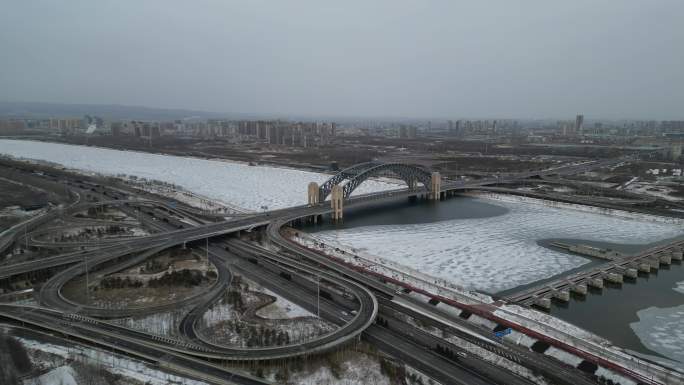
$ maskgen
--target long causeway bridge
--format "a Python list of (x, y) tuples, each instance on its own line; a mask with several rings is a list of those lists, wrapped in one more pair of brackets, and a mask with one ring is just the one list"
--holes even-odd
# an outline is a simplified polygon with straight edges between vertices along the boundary
[(589, 288), (602, 289), (605, 283), (614, 284), (621, 284), (626, 280), (637, 278), (639, 273), (649, 274), (653, 270), (657, 270), (663, 265), (669, 265), (674, 261), (682, 261), (684, 245), (684, 240), (678, 240), (670, 244), (656, 247), (642, 252), (637, 255), (628, 256), (553, 280), (504, 297), (506, 301), (529, 306), (533, 305), (546, 309), (550, 309), (552, 299), (568, 303), (571, 293), (582, 295), (587, 295)]

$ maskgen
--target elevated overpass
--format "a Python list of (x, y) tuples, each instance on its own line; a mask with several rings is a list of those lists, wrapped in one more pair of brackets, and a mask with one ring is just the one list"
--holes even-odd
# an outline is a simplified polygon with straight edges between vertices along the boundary
[[(317, 266), (324, 268), (327, 279), (357, 293), (356, 297), (361, 305), (360, 310), (348, 328), (342, 328), (343, 332), (314, 341), (309, 345), (290, 346), (271, 350), (265, 349), (232, 351), (193, 344), (171, 347), (166, 343), (165, 348), (198, 357), (237, 360), (257, 360), (288, 357), (318, 352), (328, 349), (357, 336), (369, 327), (378, 311), (376, 296), (391, 300), (398, 293), (376, 277), (370, 277), (363, 271), (340, 264), (333, 260), (292, 243), (280, 235), (280, 228), (289, 223), (304, 219), (329, 214), (333, 211), (332, 205), (320, 200), (309, 204), (236, 218), (228, 221), (208, 224), (123, 241), (114, 246), (103, 248), (82, 254), (65, 255), (65, 264), (75, 265), (49, 280), (41, 294), (46, 304), (62, 309), (60, 317), (84, 317), (80, 315), (68, 315), (80, 312), (106, 318), (108, 313), (99, 313), (100, 309), (93, 309), (65, 302), (59, 292), (64, 283), (83, 273), (84, 267), (78, 259), (86, 254), (96, 262), (101, 263), (121, 257), (136, 254), (141, 255), (186, 243), (266, 227), (269, 238), (281, 248), (315, 264), (304, 267), (310, 270)], [(437, 186), (433, 185), (434, 173), (430, 174), (429, 188), (409, 180), (406, 189), (351, 196), (351, 187), (347, 196), (343, 196), (346, 207), (350, 207), (423, 194), (431, 194), (436, 198), (466, 190), (470, 190), (513, 181), (535, 175), (565, 175), (571, 173), (587, 171), (595, 167), (604, 167), (611, 162), (595, 162), (591, 164), (575, 165), (569, 167), (523, 173), (512, 176), (489, 178), (476, 181), (462, 181), (448, 182)], [(44, 261), (31, 261), (18, 266), (0, 266), (0, 277), (43, 268)], [(193, 302), (199, 309), (215, 298), (213, 294)], [(294, 269), (303, 269), (287, 258), (270, 256)], [(2, 314), (7, 317), (18, 319), (16, 311), (5, 307)], [(371, 175), (363, 172), (372, 171), (374, 166), (356, 174), (361, 182)], [(47, 313), (41, 310), (30, 312), (45, 318)], [(473, 306), (472, 311), (479, 311), (483, 316), (492, 315)], [(28, 317), (20, 318), (25, 321), (36, 322)], [(191, 320), (187, 323), (191, 328), (195, 323)], [(130, 333), (118, 329), (117, 333)], [(100, 321), (84, 321), (92, 324)], [(57, 266), (57, 258), (52, 266)]]

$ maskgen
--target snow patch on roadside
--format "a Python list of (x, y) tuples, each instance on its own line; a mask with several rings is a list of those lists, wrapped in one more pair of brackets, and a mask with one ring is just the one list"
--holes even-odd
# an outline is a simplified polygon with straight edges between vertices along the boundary
[(259, 286), (253, 286), (253, 290), (275, 297), (276, 301), (258, 310), (255, 314), (261, 317), (272, 319), (284, 319), (302, 317), (316, 317), (315, 315), (302, 307), (290, 301), (266, 288)]
[[(84, 361), (91, 364), (100, 366), (111, 373), (120, 375), (146, 384), (155, 385), (167, 385), (171, 383), (181, 385), (207, 385), (206, 383), (178, 376), (153, 369), (142, 362), (131, 359), (126, 357), (92, 348), (87, 348), (77, 345), (66, 347), (66, 346), (38, 341), (21, 337), (17, 338), (28, 350), (45, 352), (59, 356), (65, 359), (75, 359), (78, 361)], [(72, 379), (77, 376), (70, 367), (64, 367), (61, 372), (70, 374)], [(60, 382), (49, 382), (45, 384), (58, 384)]]
[(553, 357), (562, 362), (574, 367), (576, 367), (584, 360), (576, 356), (567, 352), (551, 346), (543, 354)]
[(381, 373), (380, 365), (377, 359), (373, 359), (365, 354), (358, 354), (341, 364), (342, 374), (339, 379), (334, 376), (331, 370), (327, 367), (321, 367), (311, 373), (306, 374), (302, 373), (297, 373), (291, 376), (290, 382), (299, 385), (366, 385), (370, 384), (377, 385), (391, 385), (389, 379)]
[(53, 385), (57, 384), (62, 385), (78, 385), (75, 379), (76, 374), (73, 369), (69, 366), (62, 366), (54, 369), (42, 375), (35, 378), (31, 379), (24, 380), (24, 385)]
[(509, 341), (516, 344), (530, 348), (537, 340), (525, 334), (519, 332), (515, 330), (512, 330), (511, 333), (503, 337), (504, 340)]
[(435, 380), (419, 371), (409, 366), (405, 365), (406, 383), (410, 385), (414, 385), (412, 381), (411, 376), (416, 376), (414, 377), (423, 383), (421, 384), (443, 385)]
[(618, 375), (611, 371), (599, 366), (595, 373), (599, 378), (602, 377), (612, 380), (614, 383), (618, 383), (622, 385), (639, 385), (631, 379)]

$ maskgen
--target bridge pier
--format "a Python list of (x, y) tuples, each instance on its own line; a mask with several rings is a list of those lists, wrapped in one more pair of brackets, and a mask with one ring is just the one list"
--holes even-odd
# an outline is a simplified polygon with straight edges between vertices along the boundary
[(569, 302), (570, 298), (570, 294), (568, 290), (553, 290), (552, 293), (553, 298), (557, 299), (563, 302)]
[(598, 289), (602, 289), (604, 287), (603, 280), (602, 278), (592, 278), (587, 282), (588, 286), (593, 287)]
[(587, 295), (588, 291), (587, 285), (585, 284), (575, 284), (570, 286), (570, 290), (575, 293), (581, 295)]
[(618, 284), (622, 284), (623, 282), (623, 275), (618, 273), (605, 273), (602, 278), (607, 281), (613, 283)]
[(339, 185), (334, 185), (331, 191), (331, 199), (332, 217), (333, 221), (338, 221), (343, 219), (343, 188)]
[(636, 279), (638, 275), (638, 271), (636, 269), (632, 268), (616, 267), (616, 271), (617, 271), (624, 276), (630, 278)]
[(637, 266), (638, 271), (644, 273), (650, 273), (651, 269), (651, 265), (649, 263), (639, 262)]
[(647, 263), (649, 263), (651, 267), (651, 269), (656, 270), (658, 270), (660, 266), (660, 262), (659, 259), (655, 258), (653, 259), (647, 259)]
[(681, 249), (678, 250), (674, 249), (673, 249), (671, 253), (671, 258), (672, 260), (681, 261), (683, 260), (683, 253)]
[(671, 263), (671, 255), (667, 253), (662, 253), (657, 255), (660, 263), (666, 265), (670, 265)]
[(440, 200), (441, 198), (441, 176), (439, 172), (432, 172), (431, 175), (431, 181), (430, 192), (429, 196), (430, 200)]
[(535, 305), (541, 308), (548, 310), (550, 310), (551, 306), (551, 301), (549, 298), (545, 297), (535, 297), (533, 303)]
[(319, 187), (317, 183), (316, 182), (312, 182), (308, 184), (308, 204), (311, 205), (315, 205), (319, 203), (320, 196), (319, 191)]

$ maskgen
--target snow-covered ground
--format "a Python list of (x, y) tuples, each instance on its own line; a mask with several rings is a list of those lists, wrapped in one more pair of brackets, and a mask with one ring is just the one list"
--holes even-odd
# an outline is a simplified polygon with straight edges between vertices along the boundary
[[(179, 385), (204, 385), (205, 383), (174, 375), (154, 369), (142, 362), (127, 357), (77, 345), (66, 346), (25, 338), (17, 338), (29, 352), (42, 352), (63, 358), (65, 364), (69, 361), (75, 361), (98, 366), (111, 373), (129, 379), (132, 384), (166, 385), (171, 383)], [(76, 385), (76, 380), (79, 376), (71, 366), (60, 366), (40, 377), (38, 384), (53, 385), (53, 384)], [(34, 384), (31, 378), (23, 384)]]
[(611, 371), (605, 368), (599, 366), (595, 374), (599, 378), (603, 377), (603, 378), (612, 380), (614, 384), (615, 383), (623, 385), (638, 385), (637, 383), (630, 379), (620, 375), (618, 375)]
[(683, 198), (671, 195), (674, 191), (674, 190), (666, 186), (655, 183), (649, 182), (639, 182), (630, 184), (626, 189), (627, 191), (636, 193), (649, 195), (671, 201), (681, 201)]
[[(272, 209), (301, 205), (307, 202), (307, 187), (309, 182), (323, 183), (330, 175), (291, 169), (262, 166), (251, 166), (247, 164), (220, 160), (212, 160), (90, 147), (31, 141), (0, 139), (0, 153), (20, 158), (52, 162), (74, 169), (114, 176), (123, 174), (168, 182), (204, 196), (247, 210), (261, 211), (263, 206)], [(396, 188), (401, 186), (379, 181), (370, 180), (363, 183), (355, 192), (359, 194)]]
[(291, 376), (290, 380), (292, 384), (303, 385), (365, 385), (369, 384), (378, 385), (390, 385), (389, 379), (381, 373), (381, 369), (378, 360), (363, 353), (359, 353), (345, 361), (340, 366), (340, 377), (336, 378), (329, 367), (323, 366), (314, 371), (307, 373), (297, 373)]
[(75, 378), (76, 374), (73, 369), (69, 366), (60, 366), (46, 373), (35, 378), (31, 379), (24, 380), (23, 385), (52, 385), (56, 384), (63, 385), (78, 385)]
[[(646, 347), (665, 356), (670, 358), (676, 361), (666, 361), (665, 364), (675, 367), (684, 372), (684, 305), (667, 308), (650, 307), (639, 311), (636, 313), (640, 320), (629, 325)], [(684, 281), (678, 283), (674, 290), (684, 294)], [(652, 356), (651, 359), (659, 359)]]
[(315, 317), (315, 315), (298, 305), (273, 292), (270, 290), (260, 286), (253, 286), (253, 290), (269, 295), (276, 298), (276, 302), (258, 310), (255, 314), (261, 317), (271, 319), (287, 319), (299, 317)]
[(329, 245), (347, 248), (358, 254), (376, 255), (430, 275), (450, 281), (465, 288), (481, 290), (492, 293), (540, 280), (588, 263), (588, 259), (547, 249), (537, 244), (539, 239), (568, 238), (624, 244), (636, 244), (649, 243), (678, 236), (683, 233), (681, 224), (663, 222), (645, 217), (634, 217), (630, 218), (578, 210), (567, 207), (552, 207), (516, 197), (516, 202), (487, 200), (488, 202), (508, 208), (509, 212), (504, 215), (486, 218), (457, 219), (420, 224), (368, 226), (318, 232), (314, 236)]
[(186, 307), (171, 311), (158, 313), (137, 317), (111, 320), (110, 322), (119, 325), (153, 334), (172, 337), (180, 337), (179, 329), (178, 326), (180, 322), (191, 309), (191, 307)]

